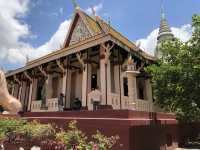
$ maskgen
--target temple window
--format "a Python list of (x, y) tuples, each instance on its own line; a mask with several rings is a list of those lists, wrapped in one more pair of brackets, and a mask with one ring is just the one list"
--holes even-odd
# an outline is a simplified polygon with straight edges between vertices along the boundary
[(52, 90), (53, 88), (52, 92), (52, 96), (50, 97), (54, 98), (57, 98), (58, 96), (58, 86), (59, 80), (58, 76), (56, 76), (52, 78)]
[(97, 89), (97, 74), (92, 74), (91, 81), (91, 90), (93, 90)]
[(124, 77), (123, 80), (123, 86), (124, 92), (124, 96), (128, 96), (128, 81), (127, 77)]

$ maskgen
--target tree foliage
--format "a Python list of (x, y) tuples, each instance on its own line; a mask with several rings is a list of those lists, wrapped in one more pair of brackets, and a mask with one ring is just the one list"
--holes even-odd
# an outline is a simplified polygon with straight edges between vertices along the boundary
[(186, 42), (181, 42), (180, 40), (176, 39), (169, 41), (162, 42), (159, 48), (162, 53), (162, 57), (158, 60), (156, 64), (148, 67), (146, 69), (152, 76), (153, 89), (155, 102), (162, 108), (167, 111), (176, 113), (178, 118), (182, 121), (190, 122), (195, 121), (200, 121), (200, 16), (194, 15), (192, 18), (192, 22), (193, 32), (192, 36), (190, 40)]

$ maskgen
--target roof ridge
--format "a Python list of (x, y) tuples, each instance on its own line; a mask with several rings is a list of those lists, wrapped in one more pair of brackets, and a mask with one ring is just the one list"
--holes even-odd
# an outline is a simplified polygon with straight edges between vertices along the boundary
[[(117, 30), (111, 25), (106, 22), (103, 18), (99, 16), (94, 16), (97, 18), (95, 19), (92, 17), (87, 13), (82, 10), (80, 10), (82, 13), (97, 23), (101, 28), (104, 33), (109, 32), (107, 33), (112, 33), (109, 31), (113, 30), (113, 32), (117, 33), (118, 34), (130, 42), (136, 47), (138, 46), (135, 44), (136, 43), (130, 40), (125, 36), (122, 34), (124, 33), (122, 33)], [(149, 57), (153, 58), (154, 56), (149, 54), (142, 49), (140, 48), (139, 47), (137, 52), (139, 53), (143, 53), (141, 54), (147, 56), (145, 57)], [(106, 28), (107, 28), (109, 29), (105, 29)], [(109, 30), (107, 31), (105, 30)]]

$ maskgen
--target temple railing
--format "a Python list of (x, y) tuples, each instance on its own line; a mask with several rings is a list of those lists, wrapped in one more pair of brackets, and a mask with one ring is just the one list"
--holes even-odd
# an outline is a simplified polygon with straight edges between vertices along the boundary
[(48, 111), (59, 111), (58, 104), (58, 98), (51, 98), (53, 99), (48, 99), (47, 105), (48, 107)]
[(145, 100), (138, 99), (138, 101), (137, 99), (135, 103), (137, 104), (135, 104), (136, 110), (141, 111), (149, 111), (147, 112), (154, 111), (152, 109), (152, 105), (149, 101)]
[[(147, 100), (143, 100), (139, 99), (132, 103), (136, 103), (131, 106), (129, 105), (130, 99), (129, 101), (129, 97), (125, 96), (122, 96), (121, 101), (122, 105), (122, 109), (131, 109), (139, 111), (149, 111), (147, 112), (153, 111), (152, 105), (153, 105), (152, 103)], [(111, 100), (111, 103), (113, 107), (113, 109), (120, 109), (120, 95), (118, 94), (113, 93), (109, 95)]]
[[(112, 93), (108, 95), (108, 97), (110, 100), (110, 104), (112, 105), (113, 109), (119, 110), (120, 108), (120, 102), (121, 104), (122, 109), (130, 109), (140, 111), (146, 111), (148, 112), (153, 111), (153, 105), (150, 101), (146, 100), (143, 100), (139, 99), (133, 102), (134, 103), (130, 105), (130, 101), (129, 97), (125, 96), (122, 96), (121, 99), (121, 103), (120, 100), (120, 95), (115, 93)], [(33, 112), (41, 112), (45, 111), (50, 112), (54, 112), (59, 111), (58, 102), (58, 98), (51, 98), (53, 99), (48, 99), (47, 102), (48, 109), (46, 110), (41, 110), (41, 100), (37, 101), (32, 101), (31, 110)], [(88, 102), (88, 106), (89, 110), (92, 110), (93, 108), (92, 99), (92, 95), (89, 94), (88, 97), (89, 101)]]
[(48, 99), (47, 101), (47, 105), (48, 109), (46, 110), (42, 110), (41, 107), (42, 101), (40, 100), (32, 101), (31, 108), (31, 112), (41, 112), (45, 111), (49, 112), (58, 111), (59, 110), (58, 105), (58, 98), (51, 98), (53, 99)]
[(113, 109), (120, 109), (120, 98), (119, 94), (111, 93), (110, 96), (111, 102)]
[(41, 100), (34, 100), (36, 101), (32, 101), (31, 108), (31, 112), (41, 112)]
[(129, 97), (127, 96), (123, 96), (122, 99), (122, 108), (124, 109), (128, 109), (129, 107)]

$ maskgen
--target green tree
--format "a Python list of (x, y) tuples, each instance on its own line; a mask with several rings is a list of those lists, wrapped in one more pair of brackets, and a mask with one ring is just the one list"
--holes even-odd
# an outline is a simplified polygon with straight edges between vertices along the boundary
[(189, 122), (200, 121), (200, 16), (194, 15), (192, 18), (192, 22), (193, 32), (192, 36), (190, 40), (186, 42), (181, 42), (180, 40), (176, 39), (169, 41), (162, 42), (159, 48), (162, 52), (162, 56), (155, 64), (148, 67), (146, 69), (152, 76), (153, 90), (155, 101), (160, 107), (169, 112), (177, 113), (176, 114), (179, 120)]

